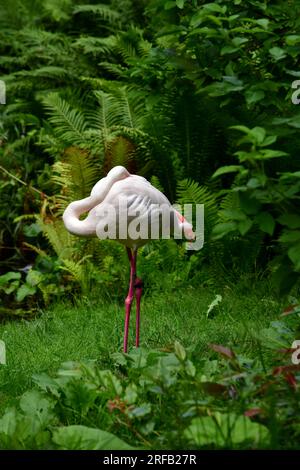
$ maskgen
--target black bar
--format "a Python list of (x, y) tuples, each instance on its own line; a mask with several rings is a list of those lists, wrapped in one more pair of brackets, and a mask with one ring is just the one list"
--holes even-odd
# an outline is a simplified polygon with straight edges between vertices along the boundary
[(199, 466), (203, 469), (214, 464), (224, 466), (230, 465), (230, 468), (241, 468), (241, 465), (257, 465), (269, 467), (271, 465), (277, 467), (285, 467), (289, 464), (294, 464), (298, 466), (300, 462), (300, 451), (274, 451), (270, 450), (266, 451), (231, 451), (222, 450), (220, 451), (191, 450), (187, 451), (181, 450), (176, 451), (172, 450), (148, 451), (145, 450), (129, 451), (58, 451), (54, 450), (50, 451), (6, 451), (0, 451), (0, 467), (2, 470), (4, 463), (15, 464), (20, 464), (24, 469), (24, 464), (56, 464), (61, 463), (65, 465), (73, 463), (80, 466), (91, 468), (92, 464), (95, 468), (120, 465), (126, 468), (138, 468), (142, 465), (152, 466), (169, 465), (188, 465), (195, 468)]

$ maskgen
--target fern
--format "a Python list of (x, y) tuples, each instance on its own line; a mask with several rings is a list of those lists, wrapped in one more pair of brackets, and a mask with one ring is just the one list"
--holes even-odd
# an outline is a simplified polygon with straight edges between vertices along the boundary
[[(211, 234), (214, 226), (217, 222), (218, 218), (218, 208), (215, 194), (211, 193), (207, 187), (201, 186), (196, 182), (189, 179), (185, 179), (178, 182), (177, 189), (177, 200), (179, 204), (204, 204), (204, 241), (205, 241), (203, 250), (201, 250), (201, 255), (209, 253), (212, 263), (215, 264), (212, 258), (218, 259), (220, 254), (218, 243), (211, 240)], [(219, 265), (218, 260), (217, 263)]]
[(91, 15), (97, 15), (105, 20), (109, 21), (111, 24), (115, 24), (119, 19), (120, 21), (120, 13), (115, 10), (114, 10), (107, 5), (103, 4), (98, 4), (94, 5), (90, 4), (91, 5), (79, 5), (74, 8), (73, 12), (74, 14), (78, 14), (83, 13)]
[(49, 121), (53, 126), (58, 137), (70, 145), (78, 144), (76, 145), (82, 145), (86, 140), (84, 132), (85, 132), (87, 125), (85, 117), (80, 111), (71, 108), (69, 104), (55, 93), (52, 93), (43, 99), (43, 102), (49, 114)]
[(43, 66), (45, 67), (40, 67), (34, 70), (31, 70), (27, 71), (27, 70), (16, 72), (12, 77), (16, 78), (20, 77), (33, 78), (45, 78), (49, 79), (54, 78), (64, 79), (69, 73), (65, 68), (57, 66)]
[(62, 220), (58, 219), (51, 220), (46, 221), (42, 219), (42, 217), (38, 216), (37, 221), (42, 230), (44, 235), (47, 239), (57, 255), (61, 259), (67, 259), (71, 257), (73, 250), (74, 246), (74, 242), (71, 235), (64, 228)]
[(216, 223), (217, 217), (217, 210), (218, 210), (216, 197), (215, 194), (211, 193), (207, 187), (201, 186), (196, 182), (189, 179), (185, 179), (178, 182), (177, 191), (177, 197), (178, 203), (183, 204), (202, 204), (204, 205), (206, 225), (209, 224), (210, 228)]
[(99, 64), (104, 70), (105, 71), (109, 72), (109, 73), (117, 78), (125, 78), (126, 76), (125, 72), (128, 70), (124, 67), (120, 65), (115, 64), (110, 62), (105, 61), (101, 61)]
[(64, 271), (68, 272), (72, 276), (75, 281), (79, 283), (79, 284), (84, 295), (89, 292), (90, 282), (90, 278), (87, 272), (87, 261), (92, 256), (86, 255), (79, 260), (75, 261), (71, 259), (63, 259), (63, 264), (59, 267)]
[(82, 49), (85, 54), (101, 55), (105, 55), (111, 52), (115, 48), (116, 44), (116, 36), (110, 36), (103, 38), (87, 36), (88, 37), (82, 37), (78, 39), (73, 43), (74, 47)]
[(163, 192), (164, 190), (157, 176), (154, 175), (152, 176), (150, 181), (152, 185), (160, 191)]
[(101, 91), (95, 91), (95, 95), (98, 101), (99, 105), (99, 110), (89, 116), (89, 119), (92, 120), (93, 127), (97, 128), (97, 129), (103, 133), (104, 139), (107, 139), (110, 133), (110, 129), (114, 126), (120, 124), (120, 115), (119, 111), (118, 102), (112, 94)]
[(129, 127), (139, 129), (144, 129), (146, 111), (145, 106), (145, 95), (134, 88), (122, 87), (119, 92), (118, 103), (119, 108), (119, 112), (122, 117), (123, 124), (125, 127)]
[(129, 167), (130, 161), (134, 158), (136, 151), (135, 146), (128, 140), (121, 136), (119, 136), (110, 141), (107, 146), (106, 153), (106, 162), (107, 170), (115, 166), (121, 165), (122, 166)]
[(58, 195), (57, 199), (60, 204), (58, 211), (58, 216), (65, 207), (65, 205), (73, 200), (83, 199), (89, 195), (93, 185), (99, 180), (100, 168), (95, 161), (95, 160), (88, 152), (72, 146), (67, 149), (64, 154), (64, 161), (58, 161), (53, 166), (53, 182), (59, 185), (62, 190), (62, 194)]

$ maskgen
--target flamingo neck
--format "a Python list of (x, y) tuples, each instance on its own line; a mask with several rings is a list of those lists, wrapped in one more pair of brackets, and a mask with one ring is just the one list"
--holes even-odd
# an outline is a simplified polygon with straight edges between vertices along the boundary
[(94, 223), (87, 218), (84, 220), (80, 220), (79, 217), (86, 212), (90, 211), (95, 205), (95, 199), (91, 196), (81, 200), (75, 201), (70, 204), (65, 211), (63, 215), (63, 220), (66, 227), (69, 232), (75, 235), (82, 236), (94, 236), (96, 232), (96, 228)]

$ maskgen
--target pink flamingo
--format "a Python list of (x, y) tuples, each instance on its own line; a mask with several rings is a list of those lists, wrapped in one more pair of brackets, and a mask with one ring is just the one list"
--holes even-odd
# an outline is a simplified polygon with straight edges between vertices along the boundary
[[(116, 166), (92, 188), (90, 196), (84, 199), (70, 203), (64, 212), (63, 219), (66, 229), (72, 234), (80, 236), (97, 236), (101, 239), (106, 238), (114, 239), (125, 245), (130, 263), (130, 278), (128, 295), (125, 300), (125, 317), (124, 352), (127, 352), (129, 323), (132, 303), (135, 295), (136, 299), (136, 333), (135, 346), (139, 347), (140, 323), (140, 306), (143, 286), (143, 282), (136, 274), (137, 250), (151, 239), (160, 237), (162, 233), (166, 233), (168, 238), (168, 229), (172, 228), (170, 234), (184, 234), (188, 240), (194, 240), (195, 236), (190, 223), (178, 212), (172, 207), (166, 196), (153, 186), (143, 177), (130, 174), (123, 166)], [(131, 223), (133, 228), (144, 226), (146, 230), (138, 232), (130, 229)], [(83, 221), (78, 218), (87, 211), (87, 216)]]

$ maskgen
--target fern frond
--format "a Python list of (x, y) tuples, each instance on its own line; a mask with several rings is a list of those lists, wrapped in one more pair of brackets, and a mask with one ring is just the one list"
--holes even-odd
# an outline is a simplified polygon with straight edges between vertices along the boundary
[(210, 206), (215, 206), (215, 196), (209, 192), (209, 190), (205, 187), (201, 186), (196, 182), (190, 179), (185, 179), (178, 182), (177, 193), (178, 202), (182, 204), (187, 203), (202, 204), (204, 200), (209, 203)]
[(157, 189), (162, 192), (164, 191), (164, 190), (157, 176), (153, 175), (150, 180), (151, 184)]
[(121, 166), (128, 167), (130, 161), (134, 158), (136, 151), (134, 144), (120, 135), (109, 142), (107, 146), (106, 153), (106, 162), (109, 169), (115, 166)]
[(120, 14), (118, 11), (114, 10), (109, 6), (105, 4), (90, 4), (88, 5), (79, 5), (74, 8), (73, 12), (74, 14), (87, 13), (91, 15), (97, 15), (105, 20), (106, 20), (113, 24), (117, 22), (116, 21), (120, 20)]
[(58, 66), (44, 66), (42, 67), (37, 68), (34, 70), (23, 70), (15, 73), (14, 76), (16, 77), (39, 78), (45, 78), (49, 79), (53, 78), (58, 79), (56, 78), (62, 79), (66, 78), (69, 74), (69, 71), (62, 67)]
[(85, 37), (82, 37), (76, 40), (73, 45), (76, 48), (82, 49), (85, 54), (92, 54), (94, 55), (111, 53), (111, 51), (115, 48), (116, 44), (116, 36), (109, 36), (105, 38), (101, 38), (89, 36)]
[(89, 115), (89, 119), (93, 121), (93, 127), (100, 129), (104, 135), (108, 135), (111, 127), (119, 124), (120, 115), (118, 108), (118, 103), (116, 99), (112, 94), (106, 93), (102, 91), (95, 91), (94, 93), (97, 99), (100, 106), (98, 110), (94, 113)]
[(66, 271), (70, 273), (74, 278), (76, 280), (81, 283), (85, 280), (85, 272), (83, 264), (86, 259), (91, 258), (91, 255), (87, 255), (83, 257), (78, 261), (76, 261), (69, 259), (63, 259), (63, 265), (60, 266), (61, 269)]
[(143, 39), (143, 40), (140, 41), (137, 47), (139, 55), (142, 57), (144, 57), (148, 56), (152, 48), (152, 43), (151, 43), (148, 41)]
[(106, 71), (118, 78), (121, 78), (125, 76), (126, 68), (118, 64), (119, 65), (115, 64), (106, 61), (102, 61), (99, 63), (99, 67), (100, 66)]
[(205, 232), (210, 233), (213, 227), (217, 221), (217, 210), (218, 212), (217, 202), (215, 194), (211, 193), (207, 187), (201, 186), (196, 182), (189, 179), (185, 179), (178, 182), (177, 189), (177, 199), (180, 204), (204, 204), (205, 220)]
[(86, 151), (73, 146), (71, 146), (64, 152), (64, 161), (58, 161), (53, 166), (53, 182), (59, 185), (62, 189), (62, 193), (57, 198), (59, 205), (58, 213), (61, 213), (64, 209), (67, 203), (73, 200), (83, 199), (89, 195), (92, 188), (99, 178), (100, 172), (99, 166), (93, 157)]
[(71, 108), (70, 104), (64, 100), (56, 93), (52, 93), (43, 98), (43, 102), (50, 116), (49, 121), (55, 129), (55, 133), (63, 140), (71, 145), (75, 144), (80, 145), (86, 141), (84, 133), (87, 126), (86, 118), (80, 111)]
[(125, 127), (129, 127), (139, 129), (144, 129), (146, 111), (145, 106), (145, 95), (138, 90), (132, 87), (122, 87), (120, 90), (118, 103), (119, 105), (119, 111), (122, 117), (122, 123)]
[(62, 259), (70, 258), (73, 250), (73, 246), (74, 242), (71, 235), (66, 231), (64, 226), (62, 220), (58, 219), (52, 220), (48, 222), (44, 221), (40, 216), (37, 216), (37, 221), (44, 235), (47, 239), (59, 258)]

